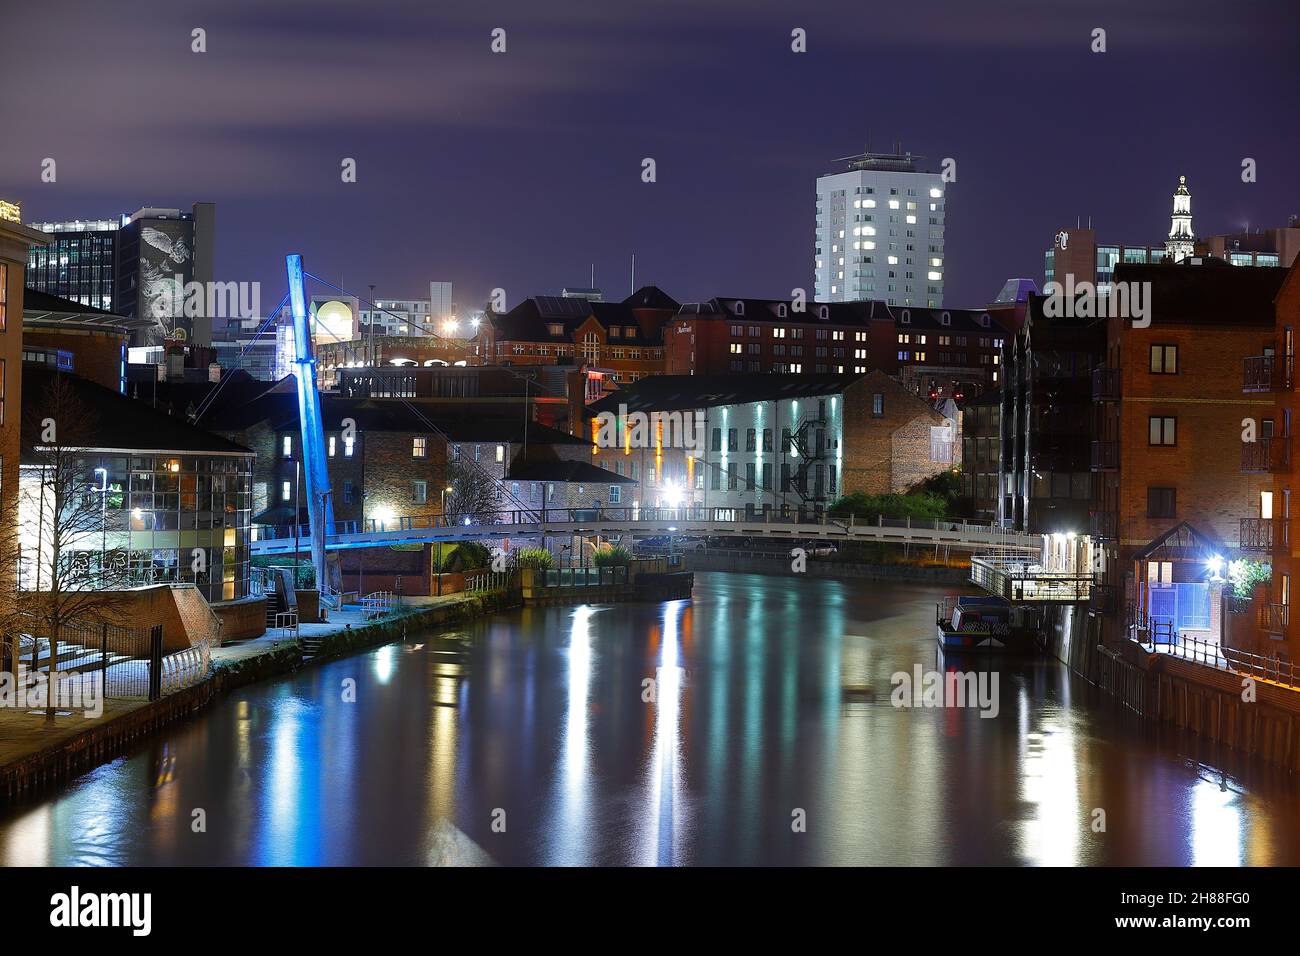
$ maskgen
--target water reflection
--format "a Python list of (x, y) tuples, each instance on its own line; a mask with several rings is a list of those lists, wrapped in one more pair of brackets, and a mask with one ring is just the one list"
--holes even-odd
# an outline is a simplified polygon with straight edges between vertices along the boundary
[[(1145, 726), (1048, 661), (997, 666), (999, 714), (991, 719), (973, 708), (891, 706), (891, 677), (914, 669), (989, 667), (936, 659), (931, 629), (935, 590), (703, 573), (692, 602), (524, 610), (487, 619), (456, 633), (413, 635), (411, 640), (241, 691), (197, 719), (78, 780), (57, 795), (0, 813), (0, 864), (106, 864), (714, 864), (1293, 864), (1300, 862), (1295, 785), (1287, 779), (1186, 737)], [(195, 809), (204, 810), (206, 830), (193, 827)], [(646, 678), (654, 678), (652, 701), (643, 699)]]

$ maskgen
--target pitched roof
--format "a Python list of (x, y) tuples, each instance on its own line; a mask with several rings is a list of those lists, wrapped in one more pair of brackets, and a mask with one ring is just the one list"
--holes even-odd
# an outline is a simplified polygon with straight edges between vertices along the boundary
[(637, 484), (636, 480), (616, 473), (584, 461), (548, 461), (530, 460), (511, 464), (508, 480), (547, 481), (595, 484)]
[(744, 404), (753, 402), (837, 395), (864, 376), (860, 375), (773, 374), (769, 375), (653, 375), (625, 386), (589, 406), (587, 410), (597, 413), (604, 411), (617, 412), (623, 404), (631, 411), (664, 411)]
[(648, 309), (677, 310), (680, 304), (656, 285), (648, 285), (640, 288), (623, 300), (623, 304), (633, 308)]
[(1178, 325), (1191, 324), (1273, 327), (1275, 320), (1274, 300), (1287, 275), (1286, 268), (1231, 266), (1221, 260), (1205, 257), (1201, 263), (1117, 264), (1114, 273), (1114, 282), (1150, 282), (1150, 321), (1158, 325)]
[(1180, 537), (1185, 530), (1198, 544), (1202, 550), (1222, 556), (1226, 553), (1224, 547), (1217, 537), (1211, 534), (1203, 533), (1186, 521), (1180, 521), (1170, 529), (1153, 540), (1133, 556), (1133, 560), (1146, 560), (1167, 544), (1171, 538)]
[[(94, 433), (78, 444), (91, 441), (90, 447), (135, 452), (177, 452), (199, 454), (252, 454), (251, 450), (151, 407), (147, 403), (129, 398), (89, 380), (36, 365), (24, 365), (22, 373), (22, 393), (24, 409), (41, 409), (52, 381), (58, 376), (71, 387), (76, 400), (94, 415)], [(32, 460), (29, 450), (32, 445), (40, 445), (38, 428), (41, 416), (24, 414), (22, 434), (25, 461)]]

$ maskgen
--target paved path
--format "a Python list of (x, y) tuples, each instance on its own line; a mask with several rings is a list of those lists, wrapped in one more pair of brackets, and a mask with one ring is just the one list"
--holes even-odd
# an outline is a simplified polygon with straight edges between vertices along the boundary
[[(108, 700), (103, 702), (103, 714), (98, 717), (88, 717), (79, 709), (69, 715), (56, 717), (50, 724), (43, 713), (31, 713), (28, 707), (0, 706), (0, 767), (57, 744), (63, 743), (79, 734), (146, 705), (145, 700)], [(261, 637), (211, 650), (213, 663), (220, 666), (269, 653), (296, 644), (296, 640), (272, 630)], [(342, 610), (328, 612), (330, 619), (328, 623), (300, 625), (303, 636), (324, 636), (344, 630), (349, 624), (356, 629), (370, 622), (359, 606), (347, 606)], [(410, 611), (422, 610), (442, 604), (454, 604), (466, 599), (465, 593), (435, 597), (406, 597), (401, 604)]]

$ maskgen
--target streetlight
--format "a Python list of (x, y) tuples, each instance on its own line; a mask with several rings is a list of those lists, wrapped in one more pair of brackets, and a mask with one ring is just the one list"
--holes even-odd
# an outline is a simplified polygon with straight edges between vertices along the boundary
[(105, 586), (106, 580), (106, 495), (108, 488), (108, 472), (106, 468), (98, 467), (93, 470), (95, 474), (101, 475), (101, 485), (96, 489), (93, 485), (91, 490), (98, 490), (101, 494), (101, 560), (100, 567), (101, 589)]

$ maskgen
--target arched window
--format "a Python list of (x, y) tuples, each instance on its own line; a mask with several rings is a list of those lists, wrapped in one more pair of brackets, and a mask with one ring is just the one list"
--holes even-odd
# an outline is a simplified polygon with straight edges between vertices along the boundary
[(819, 309), (819, 318), (824, 320), (829, 318), (829, 309), (827, 305), (821, 305)]
[(740, 301), (735, 301), (735, 314), (738, 316), (744, 316), (745, 312), (745, 307), (744, 302)]

